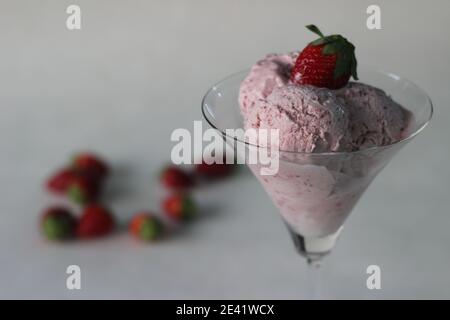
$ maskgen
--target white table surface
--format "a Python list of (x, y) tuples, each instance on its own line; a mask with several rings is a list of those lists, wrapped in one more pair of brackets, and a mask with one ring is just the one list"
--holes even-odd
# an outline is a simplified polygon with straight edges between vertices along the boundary
[[(374, 1), (267, 1), (65, 1), (0, 0), (0, 215), (0, 298), (237, 298), (304, 298), (306, 289), (305, 263), (296, 253), (274, 207), (254, 178), (245, 169), (236, 177), (195, 194), (205, 209), (196, 222), (159, 244), (142, 245), (123, 233), (98, 241), (65, 245), (50, 244), (43, 240), (36, 226), (40, 210), (52, 202), (41, 188), (42, 180), (76, 149), (95, 149), (110, 159), (116, 170), (108, 189), (106, 200), (123, 222), (135, 211), (142, 208), (158, 209), (156, 176), (162, 164), (168, 160), (171, 147), (170, 134), (174, 128), (192, 128), (192, 121), (201, 119), (200, 102), (203, 94), (213, 82), (230, 73), (246, 68), (266, 53), (291, 51), (303, 46), (314, 37), (302, 26), (315, 22), (325, 33), (341, 32), (356, 44), (359, 62), (383, 68), (411, 79), (428, 92), (435, 104), (435, 116), (430, 126), (400, 153), (380, 175), (354, 210), (325, 271), (324, 297), (345, 298), (450, 298), (450, 209), (450, 117), (449, 94), (450, 72), (450, 45), (447, 34), (450, 5), (448, 1), (376, 1), (382, 8), (382, 30), (369, 31), (365, 26), (366, 7)], [(82, 7), (82, 31), (68, 31), (65, 27), (66, 7), (74, 2)], [(65, 268), (75, 263), (82, 268), (82, 290), (67, 291)], [(366, 289), (366, 266), (376, 264), (382, 268), (382, 290)]]

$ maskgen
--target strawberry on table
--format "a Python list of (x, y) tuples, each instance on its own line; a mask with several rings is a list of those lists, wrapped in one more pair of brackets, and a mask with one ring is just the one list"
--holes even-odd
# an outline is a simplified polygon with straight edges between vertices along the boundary
[(92, 174), (88, 172), (80, 172), (78, 175), (74, 176), (68, 184), (67, 188), (66, 193), (69, 199), (78, 204), (82, 204), (83, 205), (94, 201), (98, 198), (100, 191), (101, 185), (101, 181), (98, 180), (96, 176), (92, 176)]
[(152, 241), (157, 239), (161, 237), (163, 232), (163, 225), (159, 219), (155, 215), (150, 212), (145, 211), (136, 214), (132, 219), (129, 226), (129, 230), (131, 234), (140, 239), (146, 241)]
[(196, 206), (194, 200), (189, 196), (185, 194), (181, 193), (177, 193), (170, 196), (165, 199), (162, 203), (162, 207), (167, 216), (176, 221), (185, 221), (189, 220), (193, 217), (196, 212)]
[(79, 173), (76, 170), (72, 168), (65, 168), (58, 171), (49, 178), (46, 183), (46, 186), (48, 190), (55, 193), (62, 194), (66, 193), (67, 190), (71, 182)]
[(170, 189), (186, 189), (193, 186), (193, 181), (191, 176), (180, 168), (173, 166), (166, 166), (163, 170), (160, 176), (161, 183), (166, 187)]
[(202, 159), (202, 163), (196, 165), (195, 168), (196, 172), (200, 175), (209, 178), (218, 178), (227, 176), (232, 173), (235, 167), (233, 164), (226, 164), (225, 159), (224, 159), (223, 163), (219, 163), (213, 162), (215, 163), (208, 164), (203, 160)]
[(52, 207), (45, 210), (42, 216), (41, 220), (41, 224), (42, 230), (44, 234), (48, 239), (53, 240), (66, 240), (73, 237), (76, 225), (76, 219), (68, 209), (61, 207)]
[(86, 152), (82, 152), (75, 155), (72, 162), (72, 167), (80, 170), (89, 172), (96, 175), (101, 179), (106, 178), (110, 171), (108, 164), (105, 161), (95, 154)]
[(105, 161), (90, 153), (78, 153), (74, 158), (70, 166), (62, 169), (53, 174), (47, 181), (46, 186), (49, 191), (59, 194), (68, 195), (70, 199), (78, 203), (84, 203), (96, 200), (103, 183), (104, 179), (110, 171)]
[(112, 231), (115, 225), (114, 217), (109, 210), (102, 206), (98, 204), (92, 204), (84, 208), (81, 217), (77, 226), (76, 233), (78, 237), (83, 238), (92, 238), (104, 236)]
[(306, 85), (312, 85), (318, 87), (325, 87), (331, 89), (337, 89), (345, 86), (348, 82), (351, 76), (356, 80), (358, 80), (356, 69), (357, 63), (354, 51), (356, 47), (345, 38), (340, 35), (336, 35), (324, 36), (318, 28), (314, 25), (309, 25), (305, 27), (320, 36), (320, 38), (308, 44), (299, 55), (291, 72), (291, 81), (297, 84)]

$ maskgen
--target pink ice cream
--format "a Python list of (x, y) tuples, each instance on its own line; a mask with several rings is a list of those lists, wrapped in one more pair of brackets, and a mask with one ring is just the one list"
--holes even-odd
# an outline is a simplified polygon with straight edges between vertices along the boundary
[(279, 129), (280, 138), (279, 145), (280, 150), (302, 152), (295, 154), (281, 154), (279, 172), (272, 176), (261, 176), (258, 165), (249, 165), (279, 209), (284, 219), (294, 232), (305, 237), (328, 237), (339, 229), (355, 204), (383, 164), (381, 160), (358, 153), (352, 154), (320, 155), (319, 152), (346, 152), (363, 150), (369, 147), (390, 144), (403, 138), (410, 119), (409, 113), (381, 90), (362, 83), (349, 83), (343, 88), (337, 90), (292, 84), (289, 79), (290, 73), (298, 54), (293, 53), (280, 55), (270, 55), (253, 66), (240, 88), (239, 102), (244, 119), (244, 128)]
[(276, 87), (266, 98), (255, 101), (254, 105), (246, 110), (246, 127), (267, 129), (276, 128), (280, 130), (279, 137), (279, 146), (281, 150), (291, 151), (314, 152), (339, 151), (350, 148), (351, 138), (348, 130), (349, 114), (345, 105), (333, 94), (329, 90), (307, 86), (300, 86), (288, 84), (281, 87)]
[(349, 128), (352, 140), (351, 147), (347, 151), (360, 150), (372, 146), (381, 146), (395, 142), (403, 138), (406, 133), (411, 117), (410, 112), (403, 108), (389, 97), (384, 91), (362, 83), (356, 83), (352, 82), (343, 88), (336, 91), (336, 96), (346, 105), (349, 112)]
[(297, 57), (297, 53), (280, 55), (270, 55), (253, 66), (249, 74), (240, 87), (239, 101), (245, 121), (245, 128), (260, 128), (265, 129), (276, 128), (280, 130), (280, 149), (286, 151), (311, 152), (342, 151), (353, 151), (372, 146), (378, 146), (388, 144), (401, 139), (409, 118), (408, 112), (396, 103), (381, 90), (361, 83), (350, 83), (342, 89), (337, 90), (292, 84), (289, 79), (291, 70)]

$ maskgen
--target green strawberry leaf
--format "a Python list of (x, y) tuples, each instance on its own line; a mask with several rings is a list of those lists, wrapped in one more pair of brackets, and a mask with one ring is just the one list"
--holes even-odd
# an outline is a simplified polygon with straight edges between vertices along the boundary
[(312, 25), (307, 25), (306, 28), (314, 33), (318, 35), (322, 38), (324, 38), (324, 36), (317, 26), (310, 24)]

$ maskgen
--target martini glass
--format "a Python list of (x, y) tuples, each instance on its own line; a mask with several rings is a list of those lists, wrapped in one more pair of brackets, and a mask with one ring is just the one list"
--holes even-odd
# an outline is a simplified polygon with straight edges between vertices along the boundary
[[(358, 73), (363, 82), (382, 89), (396, 101), (411, 113), (410, 124), (403, 139), (387, 145), (370, 147), (363, 150), (351, 152), (334, 152), (314, 153), (294, 152), (279, 150), (264, 144), (264, 146), (250, 143), (239, 129), (243, 127), (243, 119), (238, 101), (239, 88), (241, 83), (248, 74), (248, 70), (234, 74), (217, 83), (206, 94), (202, 102), (202, 112), (207, 122), (220, 133), (223, 138), (242, 161), (246, 163), (259, 181), (277, 208), (292, 238), (298, 253), (306, 258), (309, 266), (312, 298), (317, 296), (319, 270), (323, 257), (332, 250), (348, 216), (359, 199), (376, 176), (387, 164), (397, 152), (423, 130), (431, 118), (433, 110), (431, 101), (424, 91), (411, 82), (394, 74), (360, 67)], [(263, 165), (249, 161), (251, 153), (264, 152), (278, 158), (278, 172), (270, 175), (263, 174)]]

